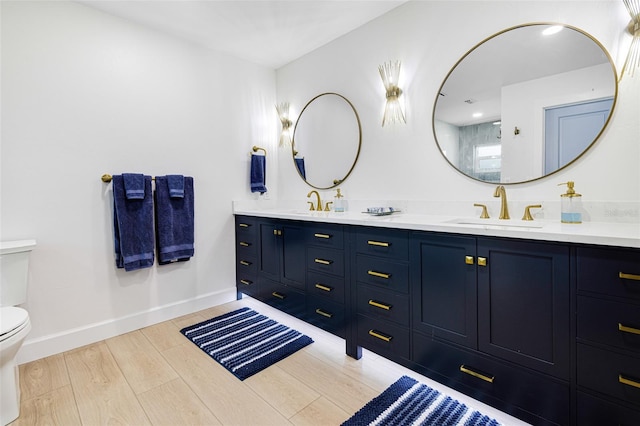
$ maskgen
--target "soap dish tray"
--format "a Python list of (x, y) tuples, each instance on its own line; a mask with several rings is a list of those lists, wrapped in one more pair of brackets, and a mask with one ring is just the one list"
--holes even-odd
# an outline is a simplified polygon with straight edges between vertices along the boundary
[(361, 212), (372, 216), (386, 216), (391, 215), (395, 213), (399, 213), (402, 211), (398, 210), (391, 210), (393, 211), (389, 211), (373, 212), (367, 211)]

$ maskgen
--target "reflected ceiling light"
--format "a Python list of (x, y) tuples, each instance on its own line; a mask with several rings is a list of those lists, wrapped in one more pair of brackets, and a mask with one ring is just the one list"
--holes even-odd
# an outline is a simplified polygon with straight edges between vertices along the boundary
[(623, 0), (624, 3), (631, 17), (631, 22), (627, 28), (633, 37), (620, 77), (620, 81), (627, 71), (632, 78), (633, 77), (635, 70), (640, 67), (640, 0)]
[(564, 26), (560, 25), (555, 25), (551, 26), (542, 31), (542, 34), (546, 36), (552, 35), (557, 33), (563, 30)]
[(399, 102), (399, 98), (403, 91), (398, 87), (398, 83), (401, 65), (400, 61), (391, 62), (391, 61), (379, 66), (379, 70), (386, 92), (386, 104), (382, 124), (383, 128), (387, 123), (406, 123), (405, 117)]
[(472, 116), (474, 118), (479, 118), (483, 116), (483, 113), (479, 112), (475, 112), (477, 113), (473, 113)]
[(279, 141), (279, 146), (291, 145), (291, 138), (290, 129), (292, 122), (289, 117), (289, 110), (290, 106), (288, 102), (282, 102), (284, 103), (277, 104), (276, 107), (277, 112), (282, 125), (282, 129)]

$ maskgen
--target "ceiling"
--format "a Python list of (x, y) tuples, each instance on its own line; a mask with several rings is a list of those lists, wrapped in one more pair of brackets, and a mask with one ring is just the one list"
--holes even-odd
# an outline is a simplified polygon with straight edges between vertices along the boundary
[(251, 1), (195, 0), (77, 0), (77, 2), (132, 21), (137, 23), (199, 44), (211, 49), (276, 69), (355, 29), (397, 7), (408, 0), (296, 0), (282, 1), (260, 0)]

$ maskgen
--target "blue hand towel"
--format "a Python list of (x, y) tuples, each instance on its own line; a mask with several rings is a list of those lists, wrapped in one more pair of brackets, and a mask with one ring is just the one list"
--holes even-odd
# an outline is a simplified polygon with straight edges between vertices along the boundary
[(257, 192), (264, 193), (268, 191), (265, 185), (266, 179), (266, 157), (261, 155), (254, 154), (251, 157), (250, 184), (251, 192)]
[(112, 187), (114, 199), (114, 242), (116, 267), (130, 271), (150, 267), (154, 264), (154, 242), (153, 202), (151, 188), (151, 176), (143, 177), (144, 199), (127, 199), (123, 175), (114, 175), (112, 181)]
[(301, 176), (306, 180), (306, 176), (305, 167), (304, 158), (294, 158), (295, 164)]
[(145, 178), (143, 174), (124, 173), (123, 176), (126, 198), (130, 200), (135, 199), (145, 199)]
[(168, 176), (157, 176), (155, 181), (156, 223), (158, 259), (161, 265), (178, 261), (185, 261), (194, 255), (194, 201), (193, 178), (187, 176), (183, 177), (184, 189), (184, 194), (182, 198), (172, 198), (170, 193)]
[(167, 175), (167, 180), (170, 198), (184, 198), (184, 175)]

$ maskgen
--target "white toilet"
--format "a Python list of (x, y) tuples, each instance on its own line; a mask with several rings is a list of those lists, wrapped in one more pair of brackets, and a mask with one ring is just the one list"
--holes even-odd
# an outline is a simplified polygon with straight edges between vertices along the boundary
[(20, 240), (22, 241), (0, 242), (0, 387), (0, 424), (6, 425), (14, 420), (19, 416), (20, 400), (20, 390), (16, 355), (31, 328), (28, 312), (18, 306), (26, 301), (29, 258), (30, 253), (36, 244), (35, 240)]

